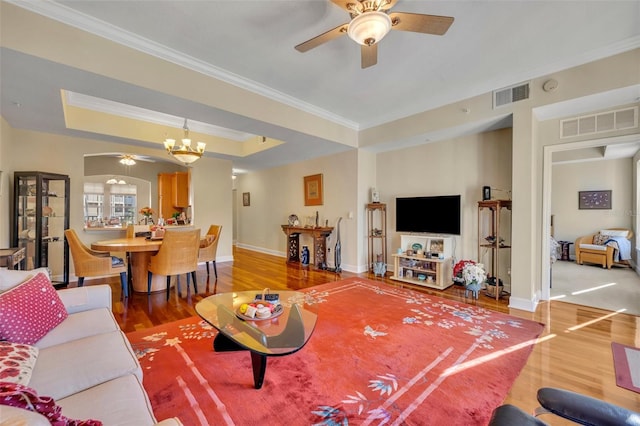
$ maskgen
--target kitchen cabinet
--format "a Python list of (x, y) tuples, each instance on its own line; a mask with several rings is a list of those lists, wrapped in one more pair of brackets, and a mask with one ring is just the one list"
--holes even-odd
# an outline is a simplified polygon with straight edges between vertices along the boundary
[(180, 213), (189, 207), (189, 177), (188, 172), (176, 172), (172, 173), (158, 173), (158, 203), (159, 217), (166, 219), (171, 218), (174, 213)]

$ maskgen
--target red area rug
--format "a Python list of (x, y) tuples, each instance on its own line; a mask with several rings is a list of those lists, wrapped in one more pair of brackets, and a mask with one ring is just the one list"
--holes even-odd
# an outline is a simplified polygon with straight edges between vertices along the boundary
[(617, 385), (624, 388), (635, 392), (640, 393), (640, 348), (624, 345), (618, 343), (612, 342), (612, 349)]
[(144, 370), (144, 384), (158, 419), (177, 415), (185, 425), (261, 424), (302, 425), (476, 425), (487, 424), (494, 408), (501, 404), (526, 361), (543, 327), (538, 323), (433, 296), (364, 279), (354, 278), (306, 289), (306, 303), (319, 304), (318, 321), (314, 333), (305, 347), (290, 356), (269, 358), (263, 388), (255, 390), (249, 352), (213, 353), (212, 339), (216, 331), (198, 318), (192, 318), (128, 334)]

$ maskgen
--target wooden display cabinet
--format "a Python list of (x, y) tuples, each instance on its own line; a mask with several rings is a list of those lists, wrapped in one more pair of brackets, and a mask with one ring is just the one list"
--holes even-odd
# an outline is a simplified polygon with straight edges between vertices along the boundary
[(368, 267), (370, 272), (374, 272), (374, 264), (376, 261), (378, 254), (382, 255), (382, 260), (386, 265), (387, 259), (387, 248), (386, 209), (386, 204), (382, 203), (371, 203), (366, 206), (367, 215), (368, 237)]
[(27, 270), (43, 267), (49, 268), (52, 283), (56, 286), (64, 287), (68, 285), (69, 273), (69, 251), (67, 242), (64, 236), (64, 230), (69, 228), (70, 186), (70, 180), (68, 176), (59, 174), (42, 172), (14, 172), (14, 204), (12, 234), (12, 246), (24, 249), (24, 263)]
[(492, 291), (486, 294), (498, 300), (503, 292), (499, 285), (501, 281), (504, 283), (504, 278), (509, 275), (510, 266), (511, 232), (511, 212), (512, 204), (511, 200), (486, 200), (478, 202), (478, 262), (486, 265), (482, 258), (486, 255), (490, 257), (489, 261), (490, 269), (488, 276), (495, 277), (495, 286), (488, 286), (488, 288), (492, 287)]

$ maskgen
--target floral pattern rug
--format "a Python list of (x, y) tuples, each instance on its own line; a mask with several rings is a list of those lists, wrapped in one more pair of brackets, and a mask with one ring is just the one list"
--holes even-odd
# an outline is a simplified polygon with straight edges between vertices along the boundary
[(284, 302), (318, 305), (318, 320), (314, 333), (305, 347), (292, 355), (269, 358), (263, 388), (254, 390), (250, 356), (247, 352), (213, 353), (212, 341), (217, 331), (197, 317), (127, 334), (144, 369), (144, 384), (158, 419), (176, 416), (187, 425), (242, 425), (263, 423), (297, 425), (478, 425), (487, 424), (494, 408), (501, 404), (526, 361), (543, 327), (538, 323), (454, 301), (365, 279), (351, 278), (307, 289), (299, 299)]

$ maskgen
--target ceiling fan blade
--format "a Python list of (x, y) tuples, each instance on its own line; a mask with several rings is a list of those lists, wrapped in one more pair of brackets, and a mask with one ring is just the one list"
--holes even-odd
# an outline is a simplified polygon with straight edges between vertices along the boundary
[[(354, 4), (358, 2), (358, 0), (331, 0), (332, 2), (341, 8), (349, 12), (348, 4)], [(398, 0), (387, 0), (386, 4), (381, 7), (381, 10), (387, 10), (391, 8), (396, 4)]]
[(362, 45), (361, 48), (361, 68), (364, 69), (377, 64), (377, 43), (370, 46)]
[(444, 35), (454, 21), (454, 17), (431, 15), (398, 12), (389, 13), (392, 23), (392, 29), (396, 30), (416, 32), (437, 35)]
[(346, 33), (348, 24), (343, 24), (313, 38), (302, 43), (294, 47), (300, 52), (305, 52), (318, 46), (322, 44), (332, 40)]

